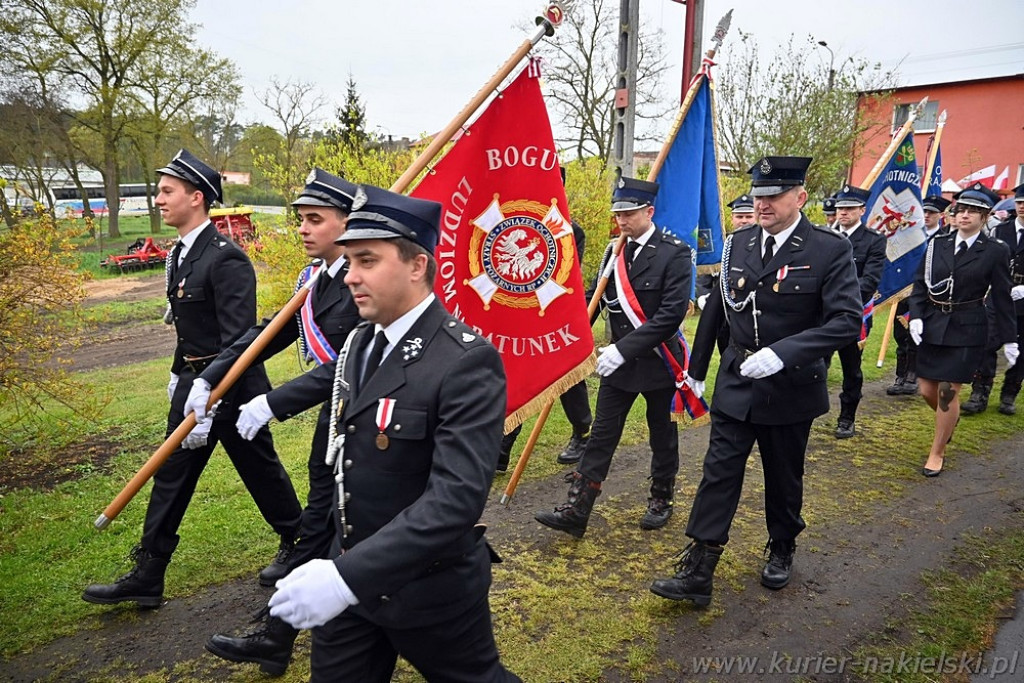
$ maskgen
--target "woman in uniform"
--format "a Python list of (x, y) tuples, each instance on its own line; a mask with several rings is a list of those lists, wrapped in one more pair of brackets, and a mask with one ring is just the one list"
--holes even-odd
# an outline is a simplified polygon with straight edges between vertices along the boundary
[(959, 393), (962, 383), (969, 382), (983, 355), (990, 333), (986, 305), (994, 313), (990, 339), (994, 346), (1005, 344), (1004, 352), (1010, 365), (1014, 363), (1018, 354), (1013, 303), (1010, 296), (1010, 249), (1005, 243), (987, 236), (982, 230), (992, 208), (1000, 197), (987, 188), (978, 183), (955, 195), (954, 232), (931, 239), (917, 273), (909, 303), (910, 313), (909, 333), (918, 347), (917, 368), (920, 392), (930, 407), (936, 411), (935, 432), (928, 458), (922, 470), (924, 477), (936, 477), (941, 473), (946, 445), (950, 439), (960, 413)]

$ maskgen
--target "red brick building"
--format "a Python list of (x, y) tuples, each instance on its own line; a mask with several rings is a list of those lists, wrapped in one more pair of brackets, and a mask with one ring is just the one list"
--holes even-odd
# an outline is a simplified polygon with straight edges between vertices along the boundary
[(930, 98), (925, 111), (915, 122), (915, 145), (922, 173), (926, 151), (938, 117), (944, 109), (948, 113), (941, 139), (943, 181), (958, 181), (971, 174), (994, 166), (994, 178), (989, 178), (988, 184), (1006, 172), (1006, 179), (1001, 185), (1004, 191), (1024, 182), (1024, 72), (1016, 75), (897, 88), (889, 97), (877, 98), (878, 93), (862, 93), (858, 105), (860, 119), (869, 125), (869, 131), (856, 143), (859, 154), (851, 169), (850, 182), (857, 183), (864, 179), (888, 144), (892, 135), (906, 120), (908, 112), (924, 97)]

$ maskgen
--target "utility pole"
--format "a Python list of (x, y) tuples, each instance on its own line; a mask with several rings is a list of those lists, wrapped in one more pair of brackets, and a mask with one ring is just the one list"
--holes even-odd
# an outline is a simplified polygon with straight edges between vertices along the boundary
[(702, 60), (702, 42), (700, 37), (703, 33), (704, 0), (673, 0), (686, 6), (684, 25), (683, 58), (680, 103), (684, 101), (689, 88), (690, 81), (700, 68)]
[(622, 176), (633, 177), (634, 173), (633, 163), (635, 128), (635, 98), (638, 58), (639, 0), (620, 0), (620, 30), (618, 40), (618, 61), (616, 77), (615, 110), (613, 121), (613, 143), (611, 159), (617, 178)]

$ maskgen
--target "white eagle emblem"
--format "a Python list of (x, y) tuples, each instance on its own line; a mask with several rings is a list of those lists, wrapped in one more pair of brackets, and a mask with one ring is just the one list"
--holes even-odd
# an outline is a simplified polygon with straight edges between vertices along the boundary
[(528, 240), (525, 245), (521, 242), (528, 236), (524, 229), (514, 229), (499, 239), (495, 245), (494, 258), (498, 272), (504, 276), (525, 279), (532, 278), (546, 260), (546, 255), (538, 247), (540, 241), (536, 239)]

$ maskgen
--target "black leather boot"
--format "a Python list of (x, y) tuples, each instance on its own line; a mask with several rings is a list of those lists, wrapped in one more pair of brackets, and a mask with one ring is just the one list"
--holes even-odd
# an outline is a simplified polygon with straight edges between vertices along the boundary
[(886, 394), (890, 396), (901, 395), (903, 394), (903, 388), (906, 381), (906, 377), (902, 375), (897, 375), (892, 385), (886, 388)]
[(673, 509), (674, 478), (660, 480), (653, 480), (651, 486), (647, 509), (640, 523), (641, 528), (647, 530), (658, 529), (666, 525), (672, 515)]
[(582, 457), (589, 439), (589, 432), (585, 434), (579, 434), (574, 431), (566, 447), (556, 458), (557, 462), (561, 464), (576, 464)]
[(1012, 395), (1002, 394), (1000, 400), (1000, 404), (998, 407), (998, 412), (1005, 415), (1014, 415), (1016, 411), (1015, 405), (1016, 395)]
[(834, 433), (835, 438), (839, 439), (852, 438), (855, 434), (855, 417), (856, 405), (852, 406), (843, 406), (840, 413), (837, 423), (837, 427)]
[(279, 548), (274, 560), (266, 567), (260, 571), (258, 576), (259, 584), (266, 587), (273, 587), (277, 581), (285, 577), (294, 568), (290, 562), (294, 553), (295, 545), (294, 539), (281, 537)]
[(572, 482), (569, 489), (567, 502), (557, 507), (552, 511), (545, 510), (535, 514), (535, 519), (545, 526), (568, 533), (577, 538), (581, 538), (585, 533), (595, 499), (600, 493), (600, 482), (590, 481), (578, 472), (574, 472), (570, 475)]
[(164, 574), (170, 558), (157, 557), (140, 546), (136, 546), (131, 552), (130, 558), (136, 562), (134, 568), (111, 584), (94, 584), (87, 586), (82, 596), (83, 600), (97, 604), (113, 604), (134, 601), (141, 607), (155, 608), (161, 606), (163, 602)]
[(969, 399), (961, 405), (961, 414), (970, 415), (978, 414), (985, 411), (988, 406), (989, 397), (992, 387), (991, 385), (973, 384), (971, 394)]
[(796, 545), (794, 540), (769, 540), (765, 547), (765, 551), (769, 556), (761, 576), (761, 584), (768, 588), (776, 590), (784, 587), (790, 582), (792, 566)]
[(654, 580), (650, 588), (651, 592), (661, 597), (678, 601), (689, 600), (700, 606), (705, 606), (710, 603), (713, 587), (713, 574), (723, 551), (722, 546), (712, 546), (700, 541), (692, 541), (680, 554), (680, 558), (675, 565), (676, 574), (671, 578)]
[(912, 371), (908, 371), (904, 382), (901, 388), (901, 393), (904, 395), (916, 395), (918, 390), (916, 373)]
[(243, 636), (235, 637), (224, 634), (215, 634), (205, 643), (205, 648), (214, 655), (233, 662), (250, 662), (259, 664), (261, 671), (272, 676), (282, 676), (289, 665), (294, 643), (299, 631), (279, 618), (269, 616), (265, 608), (257, 617), (257, 621), (266, 615), (265, 624), (254, 632)]

